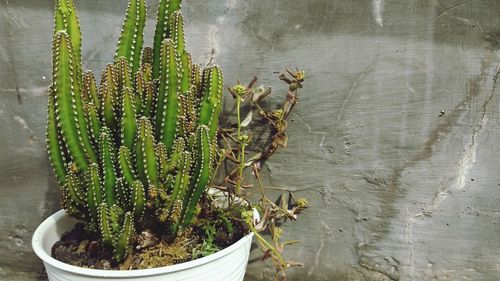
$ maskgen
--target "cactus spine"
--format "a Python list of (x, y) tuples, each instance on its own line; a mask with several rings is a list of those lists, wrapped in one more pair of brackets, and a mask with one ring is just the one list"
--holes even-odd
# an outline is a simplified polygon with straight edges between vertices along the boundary
[(127, 256), (134, 232), (152, 225), (161, 225), (165, 235), (175, 236), (178, 230), (191, 224), (198, 203), (212, 176), (215, 140), (221, 106), (223, 77), (220, 67), (211, 65), (200, 73), (200, 67), (192, 62), (190, 54), (186, 51), (180, 0), (160, 0), (153, 48), (143, 48), (143, 33), (147, 16), (145, 0), (130, 0), (123, 25), (113, 64), (108, 64), (102, 73), (99, 86), (92, 71), (82, 72), (81, 47), (81, 33), (73, 0), (56, 0), (53, 48), (53, 82), (49, 92), (47, 134), (47, 148), (56, 177), (61, 186), (62, 204), (69, 214), (87, 222), (88, 228), (100, 234), (103, 243), (114, 249), (114, 259), (120, 261)]

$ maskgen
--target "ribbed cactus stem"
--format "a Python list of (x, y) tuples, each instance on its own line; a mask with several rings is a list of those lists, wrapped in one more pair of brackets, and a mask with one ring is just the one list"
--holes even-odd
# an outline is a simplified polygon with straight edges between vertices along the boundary
[(187, 195), (184, 199), (183, 208), (181, 217), (183, 225), (188, 225), (192, 220), (196, 206), (208, 183), (211, 177), (213, 156), (212, 155), (212, 141), (209, 136), (209, 127), (202, 125), (197, 129), (196, 138), (196, 146), (197, 152), (194, 173), (192, 177)]
[(94, 74), (90, 71), (86, 71), (83, 76), (83, 86), (82, 93), (83, 101), (87, 103), (92, 103), (96, 105), (100, 104), (96, 82)]
[(98, 108), (92, 103), (88, 103), (84, 106), (86, 107), (85, 109), (87, 116), (89, 127), (90, 130), (88, 130), (94, 143), (98, 143), (99, 138), (101, 131), (101, 122), (99, 117)]
[(116, 184), (116, 188), (117, 204), (123, 208), (124, 210), (128, 210), (131, 209), (130, 198), (130, 186), (132, 185), (128, 185), (126, 182), (125, 183), (123, 178), (118, 178)]
[(171, 37), (175, 45), (176, 53), (178, 57), (179, 63), (179, 67), (180, 87), (179, 89), (181, 94), (186, 94), (190, 89), (190, 74), (189, 61), (188, 54), (185, 48), (184, 23), (182, 15), (180, 11), (175, 11), (172, 15), (170, 19), (170, 23)]
[(125, 88), (123, 91), (122, 111), (121, 128), (121, 136), (123, 144), (124, 145), (131, 150), (133, 149), (135, 139), (137, 132), (136, 113), (135, 104), (135, 100), (133, 90), (129, 88)]
[(80, 169), (86, 170), (88, 166), (88, 156), (92, 156), (92, 160), (97, 159), (88, 140), (88, 133), (84, 130), (80, 130), (80, 128), (86, 128), (86, 123), (83, 114), (80, 92), (76, 92), (79, 88), (78, 82), (80, 78), (74, 70), (74, 57), (72, 48), (68, 34), (64, 31), (59, 31), (56, 35), (54, 40), (53, 71), (54, 80), (53, 87), (55, 98), (57, 121), (60, 125), (64, 142), (68, 148), (72, 158)]
[(136, 221), (141, 221), (144, 215), (145, 209), (145, 200), (146, 202), (145, 195), (145, 190), (143, 185), (140, 180), (136, 180), (132, 185), (132, 194), (131, 199), (133, 203), (132, 208), (132, 212)]
[(191, 61), (190, 65), (191, 71), (190, 77), (191, 81), (190, 82), (194, 90), (192, 91), (196, 97), (197, 96), (199, 91), (201, 87), (201, 83), (202, 77), (201, 72), (201, 68), (199, 64), (193, 64)]
[(211, 140), (215, 136), (217, 129), (219, 116), (222, 108), (223, 76), (221, 68), (218, 66), (210, 66), (205, 69), (203, 73), (203, 83), (201, 103), (199, 113), (198, 123), (202, 125), (206, 125), (209, 129), (209, 137)]
[(130, 242), (133, 236), (134, 230), (134, 223), (133, 216), (131, 212), (125, 213), (125, 217), (123, 222), (123, 226), (120, 233), (117, 234), (118, 238), (115, 243), (114, 248), (114, 254), (113, 258), (119, 261), (124, 259), (129, 249)]
[(178, 200), (182, 202), (187, 192), (189, 185), (190, 179), (191, 157), (192, 157), (190, 152), (182, 152), (180, 156), (179, 170), (176, 176), (175, 180), (171, 194), (170, 201), (166, 208), (171, 214), (173, 211), (173, 209)]
[(103, 241), (105, 245), (112, 246), (113, 244), (114, 236), (111, 227), (111, 223), (109, 219), (110, 214), (109, 216), (108, 205), (105, 203), (103, 203), (98, 206), (98, 214), (99, 228), (101, 235)]
[(143, 68), (140, 68), (136, 74), (135, 73), (134, 88), (132, 92), (133, 93), (136, 112), (138, 115), (142, 115), (143, 109), (143, 101), (145, 100), (146, 94), (146, 84), (145, 75), (143, 72)]
[(69, 35), (72, 48), (74, 52), (74, 56), (75, 64), (77, 67), (75, 70), (77, 75), (81, 75), (82, 71), (81, 66), (81, 46), (82, 38), (80, 26), (75, 6), (73, 0), (56, 0), (55, 8), (54, 29), (54, 36), (57, 36), (58, 31), (65, 31)]
[(181, 6), (181, 0), (159, 0), (159, 6), (158, 10), (156, 27), (154, 36), (153, 51), (153, 79), (160, 78), (160, 71), (161, 59), (162, 55), (161, 53), (163, 41), (168, 38), (170, 38), (170, 30), (169, 21), (170, 17), (175, 11), (180, 10)]
[(177, 132), (179, 116), (179, 99), (178, 95), (180, 94), (179, 64), (174, 44), (170, 39), (166, 39), (163, 43), (162, 48), (162, 57), (161, 72), (158, 107), (156, 113), (157, 129), (159, 132), (159, 139), (166, 145), (168, 152), (173, 145)]
[(131, 0), (128, 5), (128, 7), (125, 20), (122, 27), (122, 31), (120, 37), (116, 51), (115, 58), (116, 59), (123, 57), (127, 60), (132, 71), (132, 73), (136, 73), (140, 66), (141, 60), (141, 54), (143, 42), (143, 33), (147, 17), (146, 4), (144, 0)]
[(69, 196), (70, 201), (76, 204), (76, 205), (83, 206), (85, 205), (85, 194), (82, 192), (80, 183), (76, 174), (70, 172), (70, 173), (67, 174), (66, 179), (64, 186), (64, 187), (67, 191), (67, 195)]
[(132, 77), (131, 70), (128, 62), (125, 57), (120, 57), (115, 60), (114, 66), (117, 80), (117, 89), (119, 94), (118, 97), (119, 97), (116, 101), (116, 106), (119, 107), (121, 106), (120, 100), (121, 96), (122, 93), (125, 88), (133, 88)]
[(87, 198), (87, 206), (90, 212), (91, 218), (94, 223), (98, 222), (98, 209), (102, 202), (102, 185), (101, 178), (98, 165), (96, 163), (92, 163), (89, 168), (87, 175), (88, 179), (87, 178), (88, 183)]
[(155, 151), (156, 155), (158, 171), (158, 175), (160, 179), (165, 179), (168, 174), (169, 170), (169, 160), (168, 160), (166, 148), (164, 144), (160, 142), (159, 141), (156, 145)]
[(130, 186), (135, 182), (136, 176), (133, 166), (132, 161), (130, 150), (125, 146), (121, 146), (119, 150), (118, 155), (119, 160), (118, 160), (121, 173), (124, 179), (126, 184)]
[(114, 107), (115, 101), (118, 96), (118, 91), (116, 74), (114, 68), (113, 64), (107, 64), (101, 76), (101, 83), (99, 91), (101, 103), (100, 106), (100, 110), (103, 120), (104, 125), (110, 128), (114, 128), (117, 124), (117, 120), (115, 111)]
[(115, 162), (115, 147), (112, 145), (111, 134), (107, 127), (103, 127), (100, 137), (99, 146), (100, 144), (101, 165), (103, 180), (103, 187), (105, 195), (105, 199), (106, 203), (110, 206), (116, 203), (115, 185), (117, 177), (116, 173)]
[(47, 131), (46, 135), (47, 139), (47, 148), (49, 155), (50, 161), (51, 163), (59, 184), (63, 184), (65, 180), (66, 170), (66, 160), (63, 151), (65, 145), (63, 144), (61, 136), (59, 135), (57, 122), (56, 119), (56, 108), (54, 99), (54, 94), (51, 88), (49, 94), (47, 125)]
[(157, 97), (158, 93), (156, 85), (157, 85), (157, 80), (155, 80), (147, 83), (145, 89), (142, 112), (142, 116), (144, 116), (148, 117), (152, 119), (155, 114), (155, 101)]
[[(148, 65), (151, 67), (151, 71), (152, 71), (153, 55), (153, 49), (150, 47), (144, 47), (142, 51), (142, 56), (141, 58), (142, 66)], [(151, 73), (152, 75), (152, 72)]]
[(155, 142), (150, 121), (147, 118), (143, 117), (139, 121), (139, 127), (135, 150), (136, 154), (137, 168), (138, 176), (145, 187), (149, 187), (151, 185), (157, 186), (157, 164), (155, 152)]

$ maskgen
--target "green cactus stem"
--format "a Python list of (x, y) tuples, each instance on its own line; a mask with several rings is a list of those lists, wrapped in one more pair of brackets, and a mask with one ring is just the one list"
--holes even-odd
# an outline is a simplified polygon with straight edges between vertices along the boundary
[(69, 170), (66, 176), (66, 180), (63, 186), (65, 191), (63, 197), (63, 206), (67, 209), (68, 213), (74, 216), (79, 219), (83, 219), (86, 217), (84, 192), (81, 190), (82, 186), (79, 180), (77, 175), (70, 171)]
[(147, 118), (143, 117), (139, 121), (139, 127), (135, 150), (136, 152), (137, 169), (139, 177), (144, 186), (157, 185), (157, 165), (155, 147), (155, 142), (150, 121)]
[(185, 49), (184, 23), (182, 15), (180, 11), (175, 11), (172, 15), (170, 19), (170, 23), (171, 37), (175, 43), (175, 47), (176, 53), (180, 62), (178, 66), (179, 70), (180, 82), (180, 93), (184, 95), (190, 90), (190, 71), (188, 54)]
[(115, 70), (113, 64), (107, 64), (101, 76), (101, 86), (100, 84), (99, 94), (101, 98), (101, 105), (100, 109), (104, 124), (106, 126), (109, 128), (115, 128), (117, 124), (117, 120), (115, 110), (115, 101), (118, 97), (118, 93), (117, 80)]
[(174, 44), (170, 39), (166, 39), (162, 45), (162, 56), (160, 84), (159, 87), (158, 105), (156, 113), (157, 130), (159, 131), (159, 140), (163, 142), (169, 151), (173, 144), (177, 132), (177, 128), (179, 111), (179, 98), (178, 98), (180, 87), (178, 60)]
[(134, 227), (133, 216), (131, 212), (127, 212), (124, 219), (123, 226), (114, 246), (114, 253), (113, 258), (119, 261), (125, 258), (127, 253), (130, 249), (130, 242), (133, 236), (134, 231)]
[(94, 74), (90, 71), (86, 71), (84, 74), (83, 79), (83, 88), (82, 93), (83, 101), (86, 103), (92, 103), (96, 105), (100, 104), (96, 82)]
[[(133, 88), (131, 70), (128, 62), (126, 58), (122, 57), (118, 57), (115, 61), (114, 65), (116, 77), (117, 87), (118, 93), (121, 94), (124, 89), (127, 88)], [(117, 109), (120, 109), (120, 104), (117, 104)], [(119, 103), (120, 100), (119, 99), (115, 101)]]
[(221, 68), (218, 66), (213, 66), (205, 69), (203, 73), (203, 86), (202, 90), (203, 96), (202, 95), (201, 105), (199, 113), (199, 124), (206, 125), (209, 129), (209, 138), (211, 139), (215, 136), (217, 129), (218, 124), (218, 120), (222, 107), (221, 102), (222, 98), (223, 76)]
[(121, 127), (121, 131), (123, 143), (128, 149), (133, 149), (135, 139), (137, 131), (135, 100), (133, 90), (130, 88), (125, 88), (123, 91), (122, 112)]
[(99, 230), (104, 244), (109, 246), (113, 245), (114, 240), (114, 236), (111, 228), (111, 224), (109, 218), (110, 214), (109, 216), (108, 205), (105, 203), (103, 203), (99, 205), (98, 210)]
[(187, 152), (182, 152), (180, 158), (179, 172), (177, 173), (171, 194), (170, 201), (166, 209), (171, 212), (173, 209), (175, 204), (180, 197), (181, 201), (185, 196), (187, 192), (189, 186), (191, 175), (190, 177), (191, 159), (191, 153)]
[(87, 175), (88, 179), (87, 202), (87, 206), (89, 210), (91, 217), (92, 222), (94, 223), (98, 222), (98, 209), (102, 202), (102, 185), (101, 178), (99, 172), (99, 167), (96, 163), (92, 163), (88, 171)]
[(170, 38), (170, 31), (169, 20), (171, 16), (175, 11), (180, 10), (181, 6), (181, 0), (160, 0), (157, 17), (156, 29), (155, 29), (153, 49), (153, 78), (156, 79), (160, 77), (160, 72), (162, 43), (165, 39)]
[(150, 81), (146, 83), (144, 97), (142, 104), (142, 116), (145, 116), (151, 118), (154, 116), (155, 112), (155, 101), (157, 97), (158, 93), (157, 92), (157, 81), (159, 80), (153, 80), (155, 81)]
[(123, 57), (129, 62), (129, 65), (133, 73), (137, 72), (141, 63), (141, 54), (143, 42), (143, 33), (146, 22), (147, 14), (145, 0), (133, 0), (129, 2), (125, 20), (122, 27), (122, 31), (120, 37), (116, 51), (115, 58), (116, 59)]
[(143, 107), (143, 101), (145, 100), (146, 94), (146, 80), (143, 67), (141, 67), (136, 73), (134, 83), (134, 88), (132, 91), (134, 97), (134, 101), (135, 107), (137, 114), (142, 115)]
[(70, 40), (68, 34), (64, 31), (60, 31), (56, 33), (54, 44), (54, 59), (53, 76), (54, 74), (53, 90), (55, 95), (56, 113), (58, 113), (59, 120), (64, 141), (70, 152), (72, 157), (80, 169), (86, 170), (88, 166), (88, 160), (96, 161), (96, 156), (91, 145), (87, 130), (81, 130), (78, 128), (87, 128), (81, 100), (81, 93), (79, 83), (80, 79), (74, 69), (74, 56)]
[(66, 190), (68, 191), (68, 195), (71, 201), (75, 203), (76, 205), (83, 206), (85, 205), (85, 200), (84, 193), (82, 192), (80, 183), (76, 174), (70, 172), (70, 173), (67, 174), (65, 185)]
[[(141, 57), (142, 66), (147, 65), (149, 65), (151, 68), (152, 66), (153, 60), (153, 49), (150, 47), (144, 47), (142, 53), (142, 59)], [(152, 73), (152, 68), (151, 69), (151, 75)], [(152, 79), (148, 79), (148, 81), (150, 80)]]
[(137, 180), (133, 183), (132, 188), (132, 194), (131, 199), (133, 203), (132, 210), (135, 220), (140, 222), (142, 219), (144, 215), (145, 209), (145, 192), (143, 184), (138, 180)]
[(119, 161), (119, 167), (122, 175), (126, 183), (130, 186), (134, 183), (136, 178), (136, 174), (134, 171), (130, 150), (125, 146), (121, 146), (118, 153)]
[(101, 165), (103, 180), (103, 188), (105, 195), (105, 200), (110, 206), (116, 203), (115, 187), (117, 176), (116, 177), (115, 158), (115, 148), (112, 144), (110, 133), (107, 127), (103, 127), (99, 142), (100, 148), (101, 161)]
[(84, 106), (86, 107), (85, 109), (87, 114), (88, 124), (90, 124), (90, 128), (89, 132), (93, 141), (95, 145), (96, 143), (97, 145), (101, 131), (101, 123), (99, 119), (99, 117), (98, 108), (92, 103), (88, 103)]
[(211, 177), (213, 159), (211, 145), (212, 147), (212, 141), (209, 136), (209, 128), (204, 125), (200, 125), (195, 136), (197, 141), (196, 146), (197, 149), (196, 162), (193, 175), (191, 179), (190, 185), (187, 196), (184, 198), (183, 209), (183, 215), (181, 215), (183, 225), (188, 225), (192, 220), (196, 206), (208, 183)]
[(116, 184), (116, 190), (117, 204), (122, 207), (122, 209), (126, 210), (130, 210), (131, 208), (130, 202), (131, 200), (130, 196), (131, 196), (130, 185), (126, 183), (125, 183), (123, 178), (118, 178)]
[(77, 66), (76, 71), (77, 75), (81, 75), (82, 71), (81, 66), (81, 45), (82, 39), (81, 30), (75, 6), (73, 0), (56, 0), (56, 5), (54, 23), (54, 37), (57, 37), (57, 33), (60, 31), (65, 31), (70, 38), (70, 40), (74, 54), (75, 65)]
[(60, 185), (65, 181), (66, 167), (66, 160), (64, 151), (65, 147), (59, 134), (58, 129), (56, 118), (56, 108), (54, 99), (54, 95), (52, 89), (50, 89), (49, 93), (47, 125), (47, 149), (49, 154), (49, 158), (58, 181)]

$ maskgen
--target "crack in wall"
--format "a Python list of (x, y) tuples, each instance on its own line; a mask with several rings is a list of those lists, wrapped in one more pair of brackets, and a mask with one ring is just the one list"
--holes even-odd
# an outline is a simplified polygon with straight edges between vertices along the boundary
[(323, 249), (325, 245), (323, 235), (321, 235), (320, 238), (320, 247), (319, 247), (315, 257), (314, 262), (311, 266), (307, 273), (307, 277), (308, 277), (312, 276), (317, 265), (319, 264), (320, 260), (320, 256)]
[[(456, 180), (453, 184), (438, 191), (432, 200), (431, 204), (421, 212), (417, 213), (414, 217), (424, 217), (426, 213), (430, 213), (438, 207), (440, 203), (446, 199), (447, 195), (453, 189), (460, 190), (464, 188), (469, 178), (470, 170), (475, 162), (476, 156), (476, 152), (478, 145), (478, 138), (486, 125), (488, 119), (487, 112), (487, 108), (494, 96), (498, 78), (500, 75), (500, 64), (498, 64), (493, 79), (493, 84), (492, 89), (481, 107), (482, 113), (479, 123), (474, 129), (471, 138), (471, 142), (465, 146), (463, 154), (460, 161)], [(483, 76), (480, 81), (484, 80)]]
[[(400, 280), (399, 273), (397, 269), (399, 264), (396, 260), (391, 257), (384, 257), (383, 260), (390, 264), (391, 270), (389, 270), (385, 267), (381, 267), (379, 262), (373, 261), (373, 257), (363, 256), (360, 260), (359, 265), (370, 272), (373, 272), (383, 276), (387, 280), (396, 281)], [(381, 278), (376, 280), (385, 280)], [(392, 264), (394, 262), (397, 264)], [(371, 280), (374, 277), (372, 276)]]
[(450, 12), (457, 8), (466, 4), (466, 2), (461, 2), (453, 5), (451, 5), (445, 8), (441, 11), (436, 14), (437, 15), (432, 18), (432, 21), (434, 21), (443, 16), (448, 14)]
[(309, 133), (322, 135), (322, 138), (320, 142), (319, 147), (322, 152), (324, 152), (324, 147), (323, 147), (325, 139), (326, 139), (327, 133), (326, 131), (317, 131), (312, 128), (312, 126), (307, 123), (296, 113), (292, 113), (292, 115), (296, 118), (308, 129)]
[(372, 72), (375, 68), (379, 61), (379, 59), (375, 59), (372, 63), (367, 66), (364, 70), (359, 73), (350, 86), (348, 94), (343, 101), (340, 109), (336, 119), (337, 123), (339, 123), (343, 116), (345, 112), (345, 109), (348, 103), (354, 94), (356, 89), (359, 87), (360, 83), (364, 80), (366, 76)]
[(410, 270), (409, 274), (410, 278), (414, 276), (413, 267), (413, 258), (414, 252), (412, 236), (412, 229), (413, 219), (410, 213), (408, 208), (406, 208), (407, 218), (405, 227), (404, 232), (404, 241), (405, 239), (408, 245), (408, 261)]
[(464, 150), (464, 154), (460, 163), (459, 177), (453, 187), (460, 190), (465, 186), (466, 179), (469, 173), (470, 169), (476, 158), (476, 152), (478, 144), (477, 140), (480, 134), (483, 130), (488, 120), (487, 112), (487, 108), (492, 99), (494, 95), (497, 80), (500, 73), (500, 65), (498, 65), (496, 73), (493, 79), (493, 84), (492, 89), (488, 97), (482, 106), (482, 115), (479, 122), (478, 126), (474, 128), (474, 131), (471, 138), (471, 142)]

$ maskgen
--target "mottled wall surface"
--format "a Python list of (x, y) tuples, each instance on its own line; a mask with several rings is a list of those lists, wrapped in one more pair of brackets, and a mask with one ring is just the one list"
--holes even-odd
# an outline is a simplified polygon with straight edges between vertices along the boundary
[[(287, 225), (287, 238), (302, 241), (285, 252), (290, 258), (305, 264), (303, 268), (289, 270), (289, 280), (500, 280), (500, 113), (500, 84), (497, 80), (500, 63), (500, 2), (496, 0), (385, 0), (216, 0), (186, 0), (183, 10), (187, 21), (187, 41), (197, 62), (207, 62), (213, 50), (216, 62), (222, 65), (229, 85), (238, 78), (246, 80), (257, 74), (263, 83), (273, 87), (276, 102), (285, 88), (277, 79), (277, 72), (286, 67), (301, 67), (308, 76), (299, 106), (291, 119), (289, 147), (266, 165), (266, 182), (273, 187), (286, 186), (312, 203), (299, 221)], [(0, 225), (0, 280), (43, 280), (41, 265), (30, 249), (31, 235), (38, 223), (57, 209), (57, 193), (45, 152), (46, 90), (50, 82), (50, 52), (53, 7), (50, 0), (0, 0)], [(99, 73), (112, 58), (127, 1), (93, 0), (77, 1), (84, 35), (83, 56), (85, 67)], [(251, 261), (246, 280), (270, 280), (271, 269), (258, 261)], [(154, 19), (155, 0), (151, 2), (150, 19)]]

